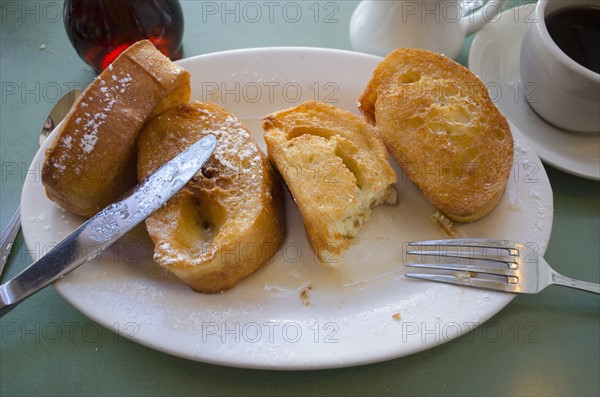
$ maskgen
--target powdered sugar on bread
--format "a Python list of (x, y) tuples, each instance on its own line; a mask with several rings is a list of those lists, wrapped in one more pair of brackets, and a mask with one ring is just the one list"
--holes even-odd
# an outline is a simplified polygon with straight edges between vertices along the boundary
[(248, 131), (239, 120), (222, 108), (206, 102), (195, 102), (170, 108), (149, 121), (141, 133), (138, 142), (138, 175), (141, 180), (175, 155), (207, 134), (215, 135), (218, 143), (213, 154), (195, 177), (186, 186), (162, 208), (146, 220), (147, 231), (155, 243), (154, 260), (171, 271), (195, 290), (203, 292), (218, 292), (232, 287), (266, 263), (275, 253), (284, 236), (283, 202), (279, 182), (266, 157), (261, 152)]
[(155, 48), (151, 42), (144, 40), (132, 45), (126, 50), (85, 89), (65, 118), (53, 143), (47, 151), (42, 173), (42, 181), (46, 189), (47, 196), (68, 211), (86, 217), (90, 217), (122, 195), (136, 183), (135, 162), (135, 143), (137, 136), (145, 121), (153, 115), (168, 107), (189, 101), (191, 91), (189, 73), (173, 63)]

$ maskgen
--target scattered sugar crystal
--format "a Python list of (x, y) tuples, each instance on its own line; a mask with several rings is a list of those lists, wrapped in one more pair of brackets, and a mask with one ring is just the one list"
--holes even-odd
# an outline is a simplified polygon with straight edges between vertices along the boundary
[(80, 146), (84, 151), (85, 153), (89, 153), (93, 150), (98, 138), (97, 135), (93, 134), (86, 134), (82, 137), (81, 141)]
[(119, 83), (124, 84), (131, 82), (133, 80), (129, 73), (128, 72), (127, 76), (119, 80)]
[(39, 223), (47, 221), (46, 220), (46, 216), (43, 212), (41, 215), (35, 216), (29, 219), (33, 222)]
[(66, 168), (64, 165), (59, 162), (54, 162), (53, 164), (56, 169), (61, 172), (64, 172)]
[(536, 199), (540, 199), (541, 197), (541, 195), (536, 191), (532, 190), (529, 192), (529, 196), (532, 198)]

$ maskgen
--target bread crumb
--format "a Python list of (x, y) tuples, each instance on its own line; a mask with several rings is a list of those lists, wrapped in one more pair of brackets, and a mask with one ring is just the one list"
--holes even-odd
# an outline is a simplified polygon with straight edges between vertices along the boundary
[(454, 223), (447, 217), (442, 213), (440, 211), (436, 211), (435, 213), (430, 216), (430, 218), (432, 221), (439, 229), (443, 234), (449, 238), (458, 238), (462, 237), (459, 231), (455, 227)]
[(468, 271), (457, 271), (453, 273), (454, 276), (459, 279), (464, 281), (477, 277), (477, 273), (476, 272)]
[(393, 313), (392, 318), (395, 320), (401, 320), (401, 314), (402, 313), (398, 312), (394, 314)]
[(302, 302), (304, 306), (308, 306), (312, 304), (311, 303), (309, 296), (307, 292), (312, 290), (312, 286), (308, 285), (307, 287), (302, 289), (300, 293), (300, 297)]

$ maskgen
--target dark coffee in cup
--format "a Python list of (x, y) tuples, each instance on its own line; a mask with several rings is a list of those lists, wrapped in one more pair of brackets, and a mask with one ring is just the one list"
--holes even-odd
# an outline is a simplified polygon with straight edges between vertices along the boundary
[(572, 7), (554, 11), (545, 18), (546, 27), (551, 37), (561, 50), (572, 59), (584, 67), (597, 73), (600, 73), (600, 7)]
[(519, 62), (521, 80), (527, 84), (531, 84), (537, 89), (535, 101), (527, 101), (532, 109), (547, 122), (565, 130), (586, 133), (600, 134), (600, 119), (598, 110), (600, 106), (600, 74), (597, 66), (600, 54), (598, 33), (600, 5), (597, 0), (538, 0), (531, 21), (523, 37)]

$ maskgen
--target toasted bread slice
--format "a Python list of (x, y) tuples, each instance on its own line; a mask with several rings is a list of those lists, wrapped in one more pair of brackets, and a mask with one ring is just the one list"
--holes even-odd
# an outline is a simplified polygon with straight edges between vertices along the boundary
[(307, 102), (296, 107), (266, 116), (263, 123), (264, 134), (270, 158), (284, 179), (302, 215), (309, 241), (319, 260), (334, 267), (340, 263), (340, 255), (349, 245), (369, 216), (374, 205), (383, 203), (394, 204), (397, 199), (395, 187), (396, 175), (388, 161), (385, 147), (372, 128), (354, 114), (323, 103)]
[(122, 195), (136, 183), (135, 141), (142, 126), (148, 118), (171, 106), (189, 101), (190, 93), (190, 78), (189, 73), (173, 63), (145, 39), (134, 44), (126, 50), (85, 89), (66, 117), (52, 145), (47, 151), (42, 173), (42, 180), (48, 197), (70, 212), (86, 217), (90, 217)]
[(471, 222), (483, 217), (497, 205), (503, 194), (510, 173), (513, 160), (513, 141), (508, 123), (490, 99), (486, 87), (471, 71), (442, 55), (420, 49), (398, 49), (387, 56), (377, 67), (369, 83), (359, 99), (359, 108), (369, 123), (375, 126), (377, 132), (408, 178), (418, 186), (429, 201), (454, 221)]
[(219, 292), (233, 287), (242, 279), (255, 271), (273, 257), (283, 239), (285, 232), (281, 186), (268, 160), (260, 150), (246, 128), (231, 114), (216, 105), (199, 102), (172, 107), (149, 121), (140, 134), (138, 141), (138, 176), (140, 180), (153, 172), (161, 165), (208, 133), (215, 135), (218, 142), (214, 153), (199, 173), (175, 196), (164, 206), (146, 220), (147, 231), (155, 244), (154, 258), (157, 263), (168, 269), (194, 289), (201, 292)]

